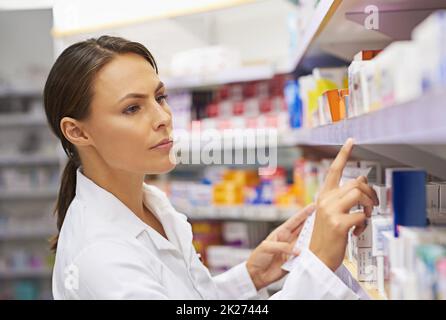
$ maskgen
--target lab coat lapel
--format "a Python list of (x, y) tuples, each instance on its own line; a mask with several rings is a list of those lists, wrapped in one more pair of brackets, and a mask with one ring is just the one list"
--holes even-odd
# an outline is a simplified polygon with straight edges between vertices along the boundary
[(182, 214), (178, 213), (173, 207), (164, 192), (153, 186), (144, 184), (145, 195), (144, 198), (146, 206), (152, 209), (154, 213), (160, 221), (165, 231), (169, 241), (163, 238), (163, 242), (171, 242), (186, 258), (187, 263), (190, 263), (192, 244), (192, 232), (190, 224), (187, 222), (187, 218)]

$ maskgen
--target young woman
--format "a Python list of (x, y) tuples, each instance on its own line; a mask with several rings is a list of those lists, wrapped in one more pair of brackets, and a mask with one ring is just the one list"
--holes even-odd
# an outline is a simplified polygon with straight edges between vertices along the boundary
[[(364, 227), (365, 218), (371, 214), (371, 208), (377, 204), (376, 194), (362, 177), (339, 188), (340, 177), (354, 142), (348, 141), (335, 160), (316, 204), (305, 208), (273, 231), (252, 253), (247, 261), (216, 277), (212, 277), (193, 249), (191, 227), (184, 215), (175, 211), (165, 193), (155, 187), (144, 183), (144, 175), (165, 173), (175, 168), (168, 155), (171, 147), (172, 117), (166, 98), (166, 88), (158, 77), (158, 71), (154, 58), (143, 45), (117, 37), (104, 36), (73, 44), (58, 57), (48, 77), (44, 91), (45, 110), (49, 124), (69, 157), (63, 174), (56, 208), (58, 233), (53, 242), (56, 258), (53, 276), (53, 293), (55, 299), (246, 299), (266, 297), (264, 288), (287, 274), (280, 267), (290, 255), (298, 255), (299, 263), (288, 275), (283, 289), (272, 297), (278, 299), (343, 299), (360, 297), (342, 264), (349, 229), (356, 226), (355, 232), (360, 233)], [(293, 252), (293, 245), (307, 216), (314, 211), (316, 205), (317, 212), (310, 248), (300, 252)], [(349, 209), (360, 203), (365, 209), (362, 214), (348, 215)]]

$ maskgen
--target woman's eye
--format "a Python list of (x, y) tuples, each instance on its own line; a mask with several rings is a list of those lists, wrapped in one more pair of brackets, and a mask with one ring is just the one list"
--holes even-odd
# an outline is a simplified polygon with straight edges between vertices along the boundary
[(161, 104), (163, 102), (167, 100), (168, 96), (169, 95), (162, 95), (158, 96), (156, 100), (157, 100), (157, 102)]
[(136, 112), (140, 109), (140, 106), (138, 105), (132, 105), (128, 107), (124, 110), (125, 115), (126, 114), (132, 114)]

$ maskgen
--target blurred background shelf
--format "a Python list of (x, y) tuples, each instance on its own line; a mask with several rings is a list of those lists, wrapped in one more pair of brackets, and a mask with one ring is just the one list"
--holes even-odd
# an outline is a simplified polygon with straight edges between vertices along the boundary
[(30, 126), (37, 127), (43, 127), (48, 126), (46, 119), (35, 117), (24, 115), (26, 116), (20, 115), (2, 115), (0, 118), (0, 129), (4, 129), (14, 127), (26, 127)]
[(0, 241), (17, 240), (29, 240), (44, 239), (49, 238), (56, 233), (55, 232), (54, 230), (41, 230), (35, 229), (37, 230), (29, 231), (20, 231), (16, 230), (4, 232), (0, 231)]
[(272, 205), (257, 205), (253, 206), (245, 205), (239, 206), (198, 206), (187, 208), (178, 207), (178, 211), (183, 213), (192, 220), (223, 220), (246, 221), (278, 222), (282, 222), (286, 220), (294, 214), (298, 212), (301, 208), (297, 207), (279, 207)]
[(35, 278), (39, 279), (39, 278), (43, 279), (50, 278), (52, 275), (52, 270), (48, 269), (49, 268), (35, 269), (31, 268), (29, 269), (22, 270), (8, 271), (0, 271), (0, 279), (4, 281), (7, 280), (21, 279), (28, 278)]
[(34, 154), (29, 155), (25, 154), (17, 154), (19, 155), (0, 156), (0, 166), (26, 166), (49, 165), (55, 165), (59, 164), (60, 160), (57, 156), (58, 155)]
[(4, 190), (0, 190), (0, 200), (33, 200), (50, 199), (54, 199), (57, 197), (58, 189), (56, 188), (44, 188), (46, 189), (24, 190), (16, 191)]

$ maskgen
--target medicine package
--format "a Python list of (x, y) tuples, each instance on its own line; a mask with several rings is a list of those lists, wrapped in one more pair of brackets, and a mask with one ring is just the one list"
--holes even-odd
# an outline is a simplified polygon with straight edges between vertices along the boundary
[[(309, 247), (310, 243), (315, 220), (316, 212), (313, 212), (306, 220), (302, 229), (295, 244), (294, 248), (302, 251), (302, 250)], [(344, 169), (340, 184), (341, 186), (348, 181), (358, 178), (359, 176), (363, 176), (367, 177), (370, 172), (372, 168), (364, 168), (350, 167), (348, 166)], [(287, 271), (291, 271), (296, 261), (296, 257), (291, 257), (282, 265), (282, 269)]]

